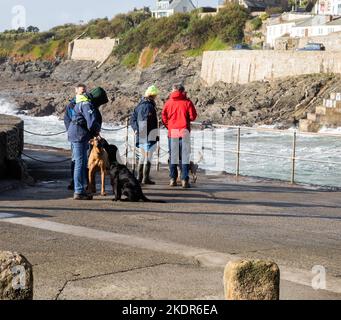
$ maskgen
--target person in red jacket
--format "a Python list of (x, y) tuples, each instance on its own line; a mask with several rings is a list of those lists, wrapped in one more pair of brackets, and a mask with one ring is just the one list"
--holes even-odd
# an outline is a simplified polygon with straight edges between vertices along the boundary
[(190, 139), (191, 121), (195, 121), (197, 117), (197, 113), (193, 103), (187, 97), (184, 86), (179, 84), (173, 86), (173, 91), (170, 96), (169, 100), (166, 101), (162, 113), (162, 119), (163, 123), (168, 130), (169, 149), (170, 159), (170, 186), (177, 186), (178, 171), (177, 166), (181, 165), (181, 179), (183, 188), (189, 188), (189, 176), (190, 158), (191, 146)]

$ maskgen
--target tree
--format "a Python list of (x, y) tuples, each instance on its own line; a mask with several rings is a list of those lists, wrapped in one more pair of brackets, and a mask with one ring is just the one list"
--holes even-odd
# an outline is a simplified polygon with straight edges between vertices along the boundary
[(40, 31), (38, 27), (32, 26), (30, 26), (26, 28), (26, 32), (34, 33), (38, 33)]

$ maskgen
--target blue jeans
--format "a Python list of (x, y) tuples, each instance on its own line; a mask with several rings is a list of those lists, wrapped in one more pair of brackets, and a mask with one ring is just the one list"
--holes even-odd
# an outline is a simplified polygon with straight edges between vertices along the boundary
[(138, 161), (140, 164), (144, 164), (148, 162), (152, 162), (152, 160), (153, 154), (157, 146), (157, 144), (153, 142), (147, 142), (149, 143), (144, 143), (138, 144), (137, 148), (140, 150), (140, 154), (137, 154), (136, 157)]
[(75, 162), (74, 175), (75, 193), (78, 194), (85, 194), (86, 192), (85, 190), (87, 182), (87, 175), (88, 153), (88, 142), (73, 142), (72, 145), (73, 159)]
[(169, 162), (170, 172), (170, 178), (176, 180), (178, 177), (178, 164), (181, 168), (181, 180), (189, 180), (190, 156), (190, 140), (184, 140), (181, 138), (168, 138), (169, 148), (169, 154), (170, 158)]

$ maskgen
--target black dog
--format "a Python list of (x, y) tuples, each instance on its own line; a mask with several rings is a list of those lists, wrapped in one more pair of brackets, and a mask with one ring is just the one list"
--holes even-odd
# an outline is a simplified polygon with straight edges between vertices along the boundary
[(132, 173), (125, 165), (119, 164), (112, 164), (110, 171), (111, 183), (113, 188), (113, 192), (115, 196), (114, 201), (120, 201), (123, 194), (127, 197), (127, 201), (134, 202), (142, 201), (145, 202), (151, 202), (143, 193), (140, 183), (138, 181)]
[(110, 165), (110, 172), (111, 184), (113, 189), (114, 197), (115, 195), (114, 201), (120, 201), (123, 194), (127, 197), (127, 201), (134, 202), (142, 201), (145, 202), (154, 202), (165, 203), (161, 201), (153, 201), (149, 199), (145, 196), (143, 192), (140, 184), (133, 174), (126, 166), (122, 164), (118, 151), (118, 148), (114, 145), (105, 144), (104, 147), (108, 154)]

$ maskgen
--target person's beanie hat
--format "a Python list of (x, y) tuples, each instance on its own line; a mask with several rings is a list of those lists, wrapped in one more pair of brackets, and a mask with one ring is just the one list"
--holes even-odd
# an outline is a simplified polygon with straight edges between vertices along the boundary
[(153, 85), (149, 87), (148, 88), (145, 93), (145, 97), (156, 96), (159, 94), (159, 89), (154, 85)]

